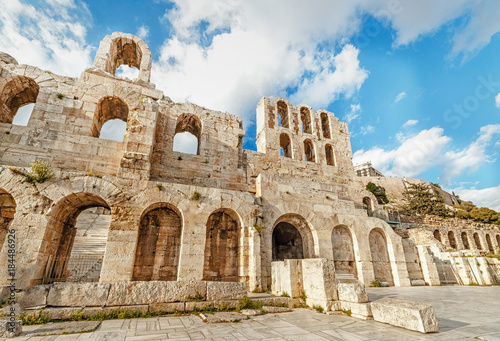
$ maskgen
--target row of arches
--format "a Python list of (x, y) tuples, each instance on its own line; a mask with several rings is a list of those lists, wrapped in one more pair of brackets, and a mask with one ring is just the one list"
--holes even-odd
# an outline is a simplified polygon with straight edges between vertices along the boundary
[[(288, 259), (301, 259), (312, 257), (311, 250), (312, 245), (307, 242), (311, 237), (307, 234), (307, 229), (297, 227), (306, 222), (299, 217), (295, 217), (295, 221), (287, 219), (276, 224), (272, 233), (272, 261)], [(356, 254), (357, 244), (354, 239), (350, 229), (344, 225), (339, 225), (333, 228), (331, 238), (335, 268), (336, 274), (349, 274), (358, 279), (358, 274)], [(374, 276), (378, 280), (394, 285), (394, 281), (392, 273), (392, 268), (389, 256), (387, 244), (387, 238), (385, 232), (379, 228), (373, 228), (369, 234), (369, 244)]]
[[(494, 246), (492, 242), (492, 238), (489, 233), (485, 233), (485, 237), (486, 245), (481, 242), (479, 234), (477, 232), (473, 233), (472, 237), (474, 244), (469, 240), (470, 236), (464, 231), (460, 232), (460, 237), (464, 249), (469, 250), (473, 248), (480, 250), (486, 250), (491, 252), (495, 252)], [(453, 231), (447, 231), (449, 232), (445, 235), (449, 244), (452, 249), (458, 249), (458, 244)], [(434, 238), (440, 242), (445, 243), (446, 241), (442, 236), (441, 230), (436, 229), (433, 233)], [(500, 248), (500, 233), (495, 236), (498, 248)]]
[[(291, 122), (289, 109), (287, 104), (283, 100), (279, 100), (276, 105), (277, 109), (278, 126), (281, 127), (291, 129), (290, 122)], [(302, 133), (307, 134), (313, 134), (313, 127), (311, 113), (310, 109), (306, 107), (300, 107), (300, 117), (301, 129)], [(331, 139), (331, 135), (330, 120), (327, 114), (323, 112), (320, 116), (321, 122), (321, 129), (324, 139)]]
[[(149, 281), (153, 280), (170, 281), (177, 281), (181, 251), (181, 244), (183, 232), (182, 214), (174, 205), (167, 203), (160, 203), (149, 206), (141, 215), (138, 230), (134, 264), (131, 279), (135, 281)], [(74, 252), (76, 244), (82, 243), (83, 239), (74, 238), (77, 234), (78, 218), (82, 212), (97, 207), (110, 208), (106, 202), (98, 195), (87, 193), (76, 193), (63, 198), (55, 207), (56, 215), (49, 221), (45, 240), (50, 240), (52, 244), (47, 246), (47, 250), (53, 260), (50, 265), (50, 269), (46, 275), (48, 282), (68, 280), (72, 275), (68, 268), (69, 264), (74, 263), (79, 254)], [(204, 255), (203, 280), (214, 281), (239, 281), (239, 249), (241, 233), (241, 224), (237, 214), (230, 209), (220, 209), (211, 213), (206, 223), (206, 243)], [(86, 251), (87, 257), (94, 252), (90, 249)], [(105, 256), (97, 252), (96, 256)]]
[[(280, 133), (280, 155), (289, 158), (293, 158), (293, 153), (292, 142), (290, 136), (286, 133)], [(306, 139), (303, 141), (304, 151), (304, 160), (311, 162), (316, 162), (316, 156), (315, 147), (313, 143), (310, 139)], [(327, 165), (336, 166), (334, 149), (331, 144), (325, 144), (325, 149), (326, 161)]]

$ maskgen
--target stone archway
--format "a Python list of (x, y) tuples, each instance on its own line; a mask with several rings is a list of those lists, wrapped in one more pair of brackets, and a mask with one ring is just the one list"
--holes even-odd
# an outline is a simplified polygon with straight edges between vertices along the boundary
[(11, 194), (4, 190), (0, 188), (0, 250), (1, 250), (7, 234), (10, 225), (14, 217), (16, 210), (16, 204), (14, 199)]
[(488, 251), (493, 252), (494, 252), (494, 250), (491, 238), (489, 234), (486, 234), (486, 239), (488, 250)]
[(468, 250), (469, 249), (470, 249), (469, 243), (468, 241), (468, 237), (466, 232), (462, 232), (461, 235), (462, 242), (464, 246), (464, 248)]
[(357, 279), (357, 271), (356, 264), (352, 234), (348, 227), (341, 225), (334, 227), (332, 234), (333, 257), (335, 265), (335, 272), (342, 274), (352, 274)]
[(473, 234), (473, 238), (477, 249), (482, 250), (482, 245), (480, 241), (478, 233), (477, 232)]
[(290, 259), (303, 259), (304, 257), (303, 241), (300, 233), (295, 226), (287, 222), (281, 222), (276, 225), (273, 231), (272, 239), (272, 243), (273, 261), (279, 260)]
[(221, 209), (214, 212), (209, 216), (206, 227), (206, 241), (204, 259), (203, 280), (210, 281), (235, 282), (239, 280), (239, 244), (241, 228), (237, 213), (229, 209)]
[(374, 273), (375, 278), (383, 282), (387, 282), (390, 285), (394, 285), (393, 277), (392, 272), (391, 265), (389, 257), (386, 238), (385, 233), (380, 229), (376, 228), (370, 231), (369, 237), (369, 241), (371, 254)]
[(454, 233), (453, 231), (449, 231), (448, 234), (448, 238), (450, 245), (450, 246), (452, 249), (456, 249), (457, 247), (457, 245)]
[(143, 214), (140, 221), (138, 235), (138, 241), (134, 265), (132, 280), (137, 281), (149, 281), (153, 280), (168, 281), (177, 281), (182, 229), (182, 220), (180, 214), (174, 206), (166, 203), (151, 205)]
[[(44, 266), (46, 270), (43, 280), (44, 283), (63, 282), (67, 280), (76, 281), (88, 281), (88, 275), (97, 276), (89, 281), (98, 281), (103, 255), (90, 259), (76, 260), (72, 253), (73, 246), (77, 232), (77, 219), (81, 213), (87, 209), (101, 207), (109, 210), (110, 208), (105, 200), (96, 194), (83, 192), (69, 194), (60, 200), (52, 209), (51, 217), (47, 226), (44, 238), (46, 244), (45, 253), (49, 264)], [(73, 273), (74, 268), (76, 272)]]
[(293, 259), (313, 258), (313, 240), (309, 225), (303, 217), (297, 214), (285, 214), (276, 220), (272, 232), (272, 260)]

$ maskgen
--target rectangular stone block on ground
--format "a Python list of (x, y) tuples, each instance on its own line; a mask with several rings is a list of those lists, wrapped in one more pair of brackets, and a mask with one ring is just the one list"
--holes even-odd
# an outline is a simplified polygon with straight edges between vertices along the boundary
[(149, 307), (149, 311), (152, 312), (162, 312), (169, 313), (184, 312), (185, 308), (185, 303), (183, 302), (175, 302), (171, 303), (164, 303), (150, 304)]
[(110, 290), (111, 285), (107, 283), (76, 283), (66, 282), (64, 283), (54, 283), (49, 290), (47, 301), (47, 306), (62, 307), (73, 307), (96, 306), (104, 306)]
[(365, 290), (365, 285), (358, 281), (351, 281), (353, 282), (338, 283), (337, 285), (338, 295), (338, 299), (341, 301), (351, 302), (358, 303), (363, 303), (368, 302), (368, 296)]
[(247, 295), (247, 283), (239, 282), (207, 282), (207, 290), (206, 297), (207, 301), (218, 300), (224, 300), (241, 299)]
[[(352, 302), (338, 301), (338, 304), (334, 304), (335, 307), (345, 312), (349, 311), (351, 312), (351, 316), (357, 318), (365, 320), (373, 319), (372, 311), (371, 307), (371, 303), (358, 303)], [(336, 301), (332, 303), (337, 303)]]
[(438, 321), (433, 308), (432, 305), (424, 303), (390, 298), (383, 298), (371, 303), (372, 311), (374, 320), (411, 330), (418, 331), (423, 333), (438, 332), (439, 330)]
[(39, 285), (35, 286), (31, 286), (20, 292), (16, 296), (17, 301), (22, 308), (34, 307), (45, 306), (47, 303), (47, 298), (51, 285)]
[(4, 320), (0, 320), (0, 337), (11, 338), (15, 337), (20, 335), (22, 331), (22, 322), (19, 320), (12, 322)]

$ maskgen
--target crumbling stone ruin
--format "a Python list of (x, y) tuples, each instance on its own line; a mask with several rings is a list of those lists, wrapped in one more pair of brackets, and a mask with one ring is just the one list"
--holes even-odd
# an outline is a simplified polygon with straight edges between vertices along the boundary
[[(408, 286), (419, 280), (431, 285), (444, 283), (439, 274), (441, 263), (469, 260), (460, 252), (467, 249), (474, 264), (457, 272), (463, 280), (472, 273), (487, 283), (494, 279), (479, 253), (489, 247), (499, 250), (500, 232), (453, 227), (439, 227), (439, 238), (428, 226), (398, 233), (387, 223), (374, 195), (365, 189), (366, 184), (355, 172), (347, 125), (330, 112), (292, 103), (283, 98), (262, 98), (257, 105), (257, 152), (241, 149), (244, 133), (240, 117), (188, 103), (174, 103), (150, 82), (152, 56), (148, 46), (139, 38), (130, 34), (112, 33), (101, 42), (93, 66), (83, 71), (79, 78), (64, 77), (27, 65), (19, 65), (14, 58), (0, 53), (0, 286), (9, 286), (7, 232), (15, 229), (16, 289), (40, 290), (57, 305), (57, 293), (63, 292), (82, 304), (73, 283), (101, 282), (81, 291), (81, 295), (104, 290), (98, 305), (106, 304), (114, 291), (141, 299), (142, 304), (152, 303), (126, 283), (133, 281), (144, 294), (153, 283), (191, 283), (192, 292), (217, 300), (228, 287), (216, 285), (235, 283), (237, 292), (251, 290), (266, 291), (281, 276), (273, 267), (284, 260), (304, 260), (310, 277), (302, 284), (307, 293), (319, 281), (358, 280), (368, 286), (376, 280), (397, 286)], [(50, 162), (55, 175), (44, 183), (26, 182), (23, 174), (36, 159)], [(116, 119), (126, 122), (126, 132), (122, 142), (99, 138), (103, 124)], [(198, 141), (196, 155), (173, 151), (174, 136), (185, 132), (192, 134)], [(34, 108), (27, 126), (12, 125), (12, 121), (19, 108), (33, 102)], [(139, 69), (138, 79), (131, 80), (114, 75), (119, 65), (128, 65)], [(185, 300), (188, 295), (184, 291), (178, 296)], [(463, 242), (462, 231), (467, 234), (467, 243)], [(116, 305), (128, 304), (117, 299)]]

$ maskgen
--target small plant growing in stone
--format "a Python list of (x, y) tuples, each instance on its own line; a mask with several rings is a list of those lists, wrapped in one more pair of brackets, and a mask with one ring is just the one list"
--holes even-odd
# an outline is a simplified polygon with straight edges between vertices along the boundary
[(60, 93), (56, 93), (58, 94), (56, 95), (59, 100), (62, 100), (64, 97), (64, 95)]
[(156, 184), (156, 188), (160, 191), (164, 190), (163, 189), (163, 186), (160, 184)]
[(288, 297), (289, 299), (290, 295), (286, 292), (283, 292), (281, 295), (281, 297)]
[(200, 193), (195, 191), (192, 195), (191, 200), (196, 201), (200, 199), (201, 198), (201, 194)]
[(263, 228), (262, 226), (258, 224), (254, 224), (254, 228), (256, 229), (260, 236), (262, 234)]
[(31, 183), (37, 182), (39, 183), (43, 183), (48, 180), (52, 178), (54, 174), (53, 174), (52, 170), (51, 165), (48, 161), (42, 160), (36, 160), (31, 163), (30, 170), (26, 173), (16, 169), (15, 170), (11, 169), (13, 174), (22, 175), (26, 178), (25, 181)]
[(23, 325), (33, 325), (44, 324), (48, 323), (50, 319), (49, 318), (47, 314), (45, 312), (41, 311), (38, 315), (36, 312), (34, 312), (30, 314), (22, 313), (19, 315), (19, 319), (21, 320)]
[(249, 297), (245, 297), (241, 299), (240, 300), (238, 304), (238, 310), (249, 309), (261, 309), (261, 305), (259, 302), (255, 302), (248, 298)]
[(301, 295), (299, 297), (305, 302), (307, 298), (307, 296), (304, 290), (302, 290)]
[(323, 313), (324, 312), (324, 308), (318, 305), (313, 305), (313, 309), (320, 313)]
[(204, 301), (204, 296), (202, 296), (202, 295), (198, 293), (194, 296), (189, 295), (187, 298), (189, 301), (197, 302)]
[(378, 279), (374, 279), (376, 280), (371, 281), (371, 287), (382, 287), (382, 284), (380, 280)]
[(351, 313), (351, 309), (347, 310), (344, 310), (343, 308), (342, 312), (348, 316), (351, 316), (352, 312)]
[(230, 311), (232, 310), (228, 304), (224, 302), (221, 302), (217, 308), (218, 313), (219, 312)]

